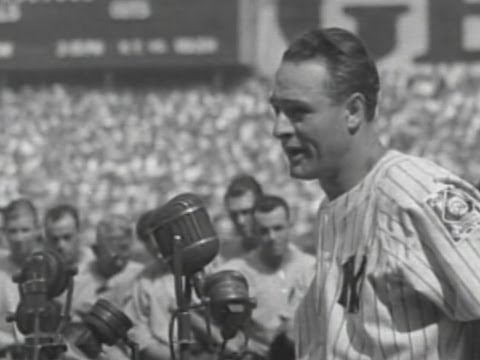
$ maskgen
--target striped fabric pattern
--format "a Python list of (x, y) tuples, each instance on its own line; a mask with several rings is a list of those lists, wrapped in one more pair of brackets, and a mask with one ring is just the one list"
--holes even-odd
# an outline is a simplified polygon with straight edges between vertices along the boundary
[[(407, 155), (391, 150), (377, 164), (360, 184), (333, 201), (321, 203), (318, 215), (318, 238), (316, 276), (296, 313), (295, 326), (297, 358), (314, 360), (415, 360), (480, 359), (479, 340), (473, 336), (480, 333), (480, 327), (475, 320), (480, 318), (480, 225), (476, 225), (477, 216), (475, 209), (480, 209), (477, 194), (469, 194), (461, 185), (455, 186), (435, 181), (439, 176), (455, 177), (444, 169), (427, 160)], [(450, 224), (434, 210), (429, 199), (437, 198), (449, 189), (471, 200), (473, 207), (467, 216), (455, 218)], [(448, 226), (470, 231), (460, 239)], [(463, 211), (451, 202), (452, 211)]]

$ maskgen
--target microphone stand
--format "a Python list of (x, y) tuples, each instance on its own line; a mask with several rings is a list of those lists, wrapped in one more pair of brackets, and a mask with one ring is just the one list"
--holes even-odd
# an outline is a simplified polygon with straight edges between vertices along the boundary
[(77, 273), (76, 269), (74, 274), (72, 271), (72, 275), (68, 277), (67, 289), (66, 300), (65, 305), (63, 309), (62, 319), (58, 327), (57, 332), (57, 333), (62, 334), (66, 327), (68, 326), (71, 319), (70, 314), (74, 285), (73, 275)]
[[(192, 291), (189, 277), (187, 276), (183, 277), (182, 260), (182, 240), (180, 236), (176, 235), (174, 236), (173, 257), (173, 267), (177, 305), (178, 331), (178, 339), (180, 360), (189, 360), (189, 347), (191, 343), (191, 329), (189, 309), (191, 304), (192, 296)], [(174, 359), (174, 354), (171, 355)]]

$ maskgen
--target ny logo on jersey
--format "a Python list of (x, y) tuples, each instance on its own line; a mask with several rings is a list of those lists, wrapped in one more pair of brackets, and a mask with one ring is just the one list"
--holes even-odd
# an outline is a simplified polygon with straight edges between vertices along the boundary
[(342, 291), (338, 300), (338, 303), (345, 307), (349, 313), (358, 313), (360, 306), (360, 300), (359, 295), (363, 281), (366, 265), (366, 256), (364, 255), (361, 262), (360, 267), (355, 275), (355, 255), (353, 255), (342, 265), (343, 273), (343, 282)]

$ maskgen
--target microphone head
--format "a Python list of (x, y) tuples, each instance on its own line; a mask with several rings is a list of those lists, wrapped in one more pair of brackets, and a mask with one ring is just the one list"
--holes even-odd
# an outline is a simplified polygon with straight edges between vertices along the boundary
[(173, 265), (173, 257), (175, 242), (178, 238), (180, 242), (182, 264), (182, 275), (190, 275), (203, 269), (206, 265), (212, 261), (219, 251), (219, 240), (208, 213), (199, 197), (191, 193), (184, 193), (175, 197), (169, 201), (163, 206), (150, 211), (143, 217), (143, 223), (146, 229), (141, 232), (150, 234), (150, 239), (161, 254), (172, 267)]
[(40, 251), (32, 254), (27, 260), (18, 274), (13, 277), (13, 281), (19, 284), (20, 294), (27, 294), (42, 293), (51, 298), (56, 297), (65, 291), (68, 285), (69, 276), (72, 272), (59, 254), (53, 251)]
[(90, 358), (95, 358), (101, 351), (103, 343), (109, 346), (115, 345), (121, 339), (126, 338), (127, 333), (133, 325), (132, 321), (122, 312), (120, 311), (109, 302), (103, 299), (99, 299), (93, 306), (84, 318), (85, 327), (79, 336), (75, 341), (75, 346)]
[(256, 306), (256, 302), (254, 298), (249, 297), (248, 287), (248, 283), (245, 277), (239, 272), (232, 270), (222, 270), (207, 277), (204, 287), (204, 291), (209, 300), (210, 311), (212, 318), (222, 327), (222, 335), (226, 340), (234, 337), (239, 329), (241, 329), (250, 318), (253, 310)]
[(59, 326), (62, 319), (62, 308), (60, 304), (52, 300), (42, 299), (35, 296), (25, 296), (20, 302), (17, 307), (13, 320), (16, 324), (19, 331), (24, 335), (35, 334), (35, 324), (38, 319), (39, 331), (44, 334), (51, 334), (55, 333)]
[(34, 253), (28, 258), (18, 274), (12, 278), (18, 284), (20, 296), (20, 301), (17, 307), (15, 314), (12, 319), (16, 324), (20, 332), (25, 335), (33, 334), (35, 331), (35, 322), (39, 320), (39, 330), (43, 333), (55, 333), (62, 319), (62, 309), (61, 305), (53, 300), (67, 289), (72, 270), (68, 267), (59, 254), (53, 251), (40, 251)]

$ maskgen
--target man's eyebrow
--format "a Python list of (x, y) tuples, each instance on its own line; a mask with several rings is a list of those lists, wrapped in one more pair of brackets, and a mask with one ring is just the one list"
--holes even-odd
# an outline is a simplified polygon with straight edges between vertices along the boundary
[(311, 105), (304, 101), (295, 99), (281, 98), (273, 96), (271, 96), (269, 100), (270, 104), (275, 107), (296, 107), (311, 108)]

